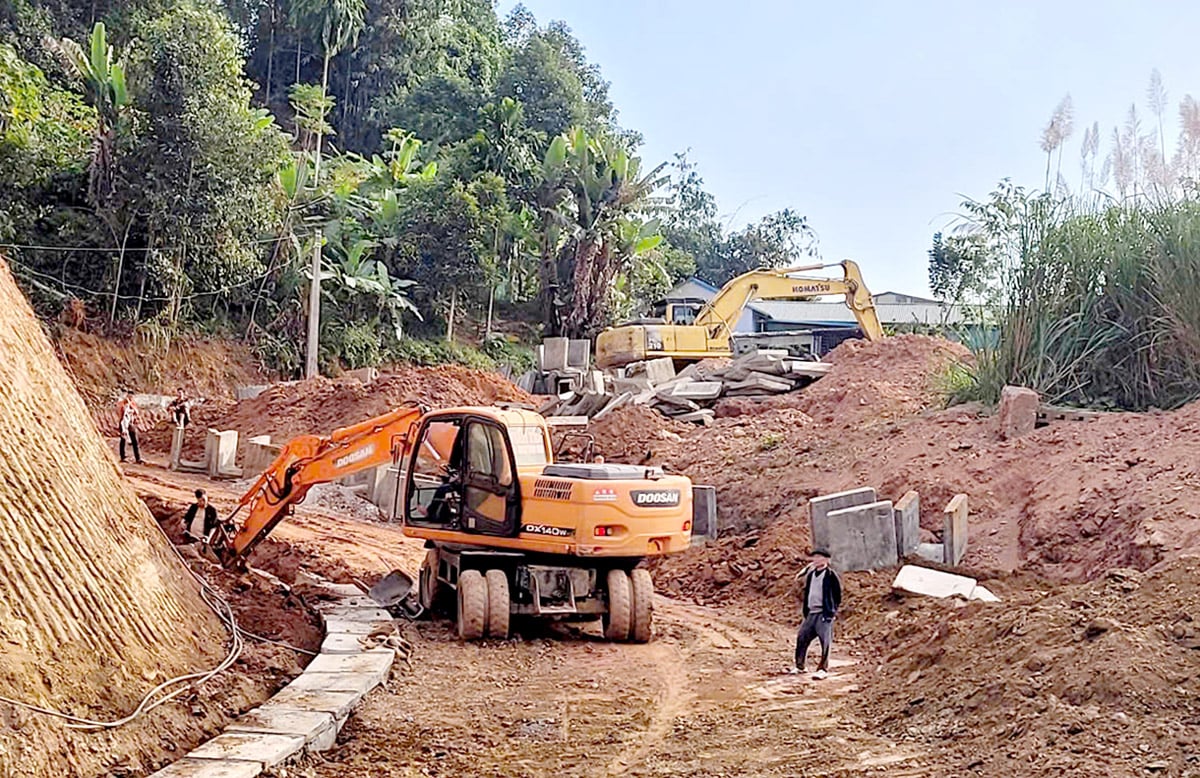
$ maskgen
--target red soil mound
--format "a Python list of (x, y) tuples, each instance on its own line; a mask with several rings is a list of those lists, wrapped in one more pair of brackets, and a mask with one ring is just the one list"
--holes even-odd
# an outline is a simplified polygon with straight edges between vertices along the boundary
[(1196, 670), (1200, 634), (1195, 621), (1200, 603), (1200, 558), (1188, 557), (1165, 563), (1144, 574), (1116, 568), (1092, 584), (1067, 587), (1055, 595), (1033, 590), (1008, 598), (1002, 605), (957, 607), (952, 603), (921, 598), (898, 601), (878, 589), (856, 593), (869, 601), (860, 622), (847, 624), (848, 637), (871, 647), (870, 678), (859, 699), (863, 714), (896, 738), (926, 744), (951, 755), (942, 774), (1003, 776), (1026, 773), (1084, 776), (1190, 775), (1200, 739), (1194, 726), (1200, 683)]
[[(333, 379), (321, 378), (306, 381), (276, 384), (257, 397), (234, 404), (215, 402), (196, 406), (184, 451), (186, 457), (196, 459), (203, 450), (205, 428), (239, 430), (241, 440), (258, 435), (270, 435), (274, 442), (283, 443), (300, 434), (326, 434), (339, 427), (356, 423), (384, 413), (410, 401), (437, 408), (465, 405), (491, 405), (499, 403), (534, 404), (532, 397), (498, 374), (451, 365), (430, 368), (406, 366), (391, 369), (369, 385), (352, 378)], [(150, 450), (169, 451), (172, 424), (163, 418), (142, 432), (144, 443)]]

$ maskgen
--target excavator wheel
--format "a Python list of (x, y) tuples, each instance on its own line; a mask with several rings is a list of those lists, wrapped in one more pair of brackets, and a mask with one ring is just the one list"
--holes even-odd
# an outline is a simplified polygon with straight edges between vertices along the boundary
[(488, 570), (485, 576), (487, 586), (488, 604), (487, 631), (488, 636), (498, 639), (508, 639), (510, 629), (510, 596), (508, 580), (504, 572), (500, 570)]
[(483, 637), (488, 618), (488, 589), (486, 580), (478, 570), (467, 570), (460, 573), (458, 583), (458, 598), (457, 625), (459, 637), (465, 640), (476, 640)]
[(646, 643), (651, 639), (652, 631), (653, 600), (654, 588), (652, 579), (648, 570), (638, 568), (630, 572), (631, 594), (631, 619), (630, 641), (637, 643)]
[(444, 588), (437, 576), (439, 560), (437, 549), (429, 549), (426, 554), (425, 559), (420, 568), (419, 577), (419, 598), (421, 606), (427, 611), (432, 612), (440, 599)]
[(622, 570), (610, 570), (607, 575), (608, 611), (603, 615), (602, 622), (605, 638), (612, 641), (624, 641), (630, 638), (632, 614), (631, 600), (632, 596), (629, 576)]

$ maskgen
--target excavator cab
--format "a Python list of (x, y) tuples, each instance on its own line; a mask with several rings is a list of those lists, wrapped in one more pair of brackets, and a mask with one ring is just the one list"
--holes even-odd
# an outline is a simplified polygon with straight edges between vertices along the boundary
[(520, 498), (513, 448), (505, 427), (495, 419), (467, 414), (446, 414), (428, 417), (417, 432), (406, 486), (405, 519), (411, 525), (507, 537), (515, 535), (519, 524)]

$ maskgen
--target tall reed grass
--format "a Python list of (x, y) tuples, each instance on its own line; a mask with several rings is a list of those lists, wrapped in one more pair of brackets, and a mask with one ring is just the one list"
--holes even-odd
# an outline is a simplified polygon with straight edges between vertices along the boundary
[(975, 230), (1002, 259), (993, 290), (996, 299), (989, 308), (1000, 338), (976, 349), (971, 388), (964, 394), (989, 402), (997, 401), (1004, 384), (1033, 387), (1049, 402), (1113, 409), (1173, 408), (1200, 396), (1200, 201), (1118, 204), (1103, 199), (1088, 203), (1009, 191), (1006, 198), (968, 205)]

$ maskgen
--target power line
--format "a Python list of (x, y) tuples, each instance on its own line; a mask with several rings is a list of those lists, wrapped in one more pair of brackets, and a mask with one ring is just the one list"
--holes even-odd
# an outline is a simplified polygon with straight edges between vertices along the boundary
[[(270, 270), (238, 283), (224, 286), (219, 289), (192, 293), (178, 297), (145, 297), (129, 295), (116, 294), (117, 299), (126, 301), (161, 302), (186, 301), (209, 295), (220, 295), (253, 284), (270, 276), (275, 270)], [(41, 272), (19, 261), (8, 258), (9, 263), (19, 269), (21, 273), (55, 284), (65, 291), (76, 292), (96, 297), (112, 297), (115, 292), (95, 290), (76, 284), (66, 282), (55, 276)]]
[[(0, 249), (14, 249), (38, 251), (81, 252), (106, 253), (129, 253), (170, 252), (182, 250), (207, 249), (221, 248), (229, 244), (191, 244), (184, 246), (128, 247), (123, 249), (118, 247), (74, 246), (60, 246), (8, 243), (0, 243)], [(264, 245), (287, 240), (287, 238), (276, 237), (274, 238), (246, 241), (240, 241), (245, 245)], [(320, 233), (313, 232), (295, 236), (301, 239), (308, 238)]]

